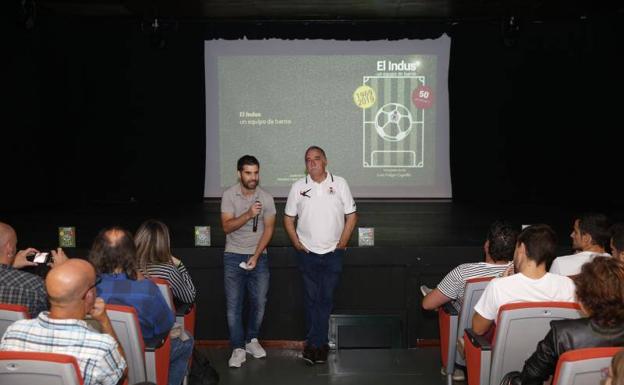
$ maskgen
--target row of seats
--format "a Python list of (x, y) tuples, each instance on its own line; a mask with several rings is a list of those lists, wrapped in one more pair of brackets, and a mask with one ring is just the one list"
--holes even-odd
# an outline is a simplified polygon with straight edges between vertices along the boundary
[[(447, 384), (452, 385), (452, 375), (456, 364), (466, 365), (468, 385), (499, 385), (505, 374), (514, 371), (521, 371), (525, 360), (532, 354), (537, 343), (547, 334), (551, 320), (580, 318), (582, 315), (578, 304), (563, 302), (529, 302), (508, 304), (501, 307), (499, 311), (493, 338), (491, 343), (486, 337), (475, 334), (470, 327), (474, 312), (474, 307), (491, 278), (476, 278), (467, 281), (464, 300), (459, 312), (449, 303), (438, 310), (439, 319), (442, 362), (447, 374)], [(590, 348), (570, 351), (563, 354), (559, 360), (552, 384), (557, 385), (568, 385), (599, 384), (602, 370), (609, 365), (611, 357), (622, 348)], [(463, 355), (457, 353), (457, 340), (462, 340), (464, 344)]]
[[(158, 385), (166, 385), (168, 381), (170, 342), (168, 336), (150, 346), (145, 346), (140, 327), (137, 313), (133, 307), (107, 304), (106, 309), (109, 318), (125, 354), (128, 367), (128, 375), (125, 383), (133, 384), (146, 381), (152, 382)], [(41, 376), (46, 374), (46, 384), (82, 384), (82, 378), (74, 357), (58, 354), (23, 352), (0, 352), (0, 383), (27, 384), (41, 383)], [(185, 330), (194, 336), (196, 313), (194, 304), (176, 311), (171, 291), (167, 282), (162, 279), (155, 278), (151, 279), (156, 283), (168, 304), (175, 313), (177, 322), (183, 325)], [(28, 318), (28, 309), (22, 305), (0, 304), (0, 335), (3, 335), (9, 325), (18, 320)]]

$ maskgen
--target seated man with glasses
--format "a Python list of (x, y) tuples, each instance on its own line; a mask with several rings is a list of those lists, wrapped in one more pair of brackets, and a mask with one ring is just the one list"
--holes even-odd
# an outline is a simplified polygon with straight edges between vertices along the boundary
[[(25, 351), (66, 354), (76, 357), (85, 385), (114, 385), (120, 383), (126, 372), (126, 364), (123, 351), (117, 339), (105, 310), (105, 303), (101, 298), (97, 298), (95, 286), (98, 282), (93, 266), (87, 261), (79, 259), (71, 259), (51, 270), (46, 279), (45, 284), (50, 303), (50, 311), (41, 312), (37, 318), (17, 321), (8, 328), (0, 343), (0, 350)], [(102, 334), (89, 327), (85, 320), (89, 315), (101, 325)]]

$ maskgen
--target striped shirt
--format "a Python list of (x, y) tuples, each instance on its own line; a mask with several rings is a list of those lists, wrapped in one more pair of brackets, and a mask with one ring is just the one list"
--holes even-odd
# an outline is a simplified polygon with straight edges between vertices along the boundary
[(25, 351), (64, 354), (75, 357), (83, 377), (85, 385), (116, 385), (121, 378), (126, 367), (126, 362), (119, 353), (117, 341), (110, 335), (97, 332), (89, 328), (85, 321), (74, 319), (52, 319), (48, 317), (49, 312), (45, 311), (39, 314), (38, 318), (18, 321), (9, 326), (0, 343), (0, 351)]
[(447, 297), (453, 300), (452, 304), (459, 312), (463, 301), (466, 281), (471, 278), (488, 277), (496, 277), (501, 275), (507, 268), (511, 266), (512, 262), (505, 264), (492, 264), (484, 262), (466, 263), (458, 266), (449, 272), (437, 286), (438, 290)]
[(169, 283), (174, 299), (178, 302), (189, 304), (195, 302), (196, 290), (190, 275), (187, 270), (184, 264), (180, 262), (179, 266), (176, 267), (170, 264), (166, 264), (162, 263), (158, 264), (152, 264), (147, 266), (147, 272), (142, 272), (147, 276), (165, 279)]
[(0, 264), (0, 302), (11, 304), (22, 305), (27, 307), (31, 318), (35, 318), (40, 312), (48, 309), (47, 293), (46, 293), (43, 279), (37, 275), (16, 269), (8, 265)]

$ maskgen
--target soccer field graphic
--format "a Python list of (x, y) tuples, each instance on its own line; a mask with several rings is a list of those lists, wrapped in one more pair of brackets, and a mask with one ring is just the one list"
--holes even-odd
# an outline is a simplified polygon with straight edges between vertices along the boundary
[(424, 168), (424, 142), (425, 110), (416, 107), (412, 101), (412, 93), (421, 86), (425, 86), (425, 76), (396, 76), (388, 75), (386, 76), (363, 76), (363, 85), (370, 87), (375, 91), (375, 101), (370, 108), (363, 109), (362, 114), (363, 120), (363, 167), (368, 168)]

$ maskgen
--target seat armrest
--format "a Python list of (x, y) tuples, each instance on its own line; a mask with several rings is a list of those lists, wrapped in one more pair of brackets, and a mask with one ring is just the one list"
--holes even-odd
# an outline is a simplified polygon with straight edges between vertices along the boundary
[(438, 320), (440, 335), (440, 349), (442, 365), (446, 368), (447, 373), (453, 373), (455, 366), (457, 333), (458, 327), (458, 313), (454, 307), (450, 303), (446, 303), (438, 309)]
[(189, 314), (193, 309), (195, 305), (194, 303), (189, 303), (191, 304), (185, 303), (179, 303), (181, 304), (177, 304), (176, 309), (176, 313), (175, 311), (176, 316), (183, 316)]
[(146, 374), (147, 380), (153, 382), (158, 385), (167, 385), (168, 381), (171, 346), (171, 340), (168, 335), (165, 338), (157, 342), (163, 342), (159, 347), (151, 346), (148, 350), (147, 345), (145, 350)]
[(487, 338), (481, 335), (476, 334), (472, 328), (466, 328), (465, 331), (465, 335), (473, 346), (477, 347), (481, 350), (486, 351), (491, 351), (492, 349), (491, 343), (487, 339)]
[(162, 347), (165, 343), (167, 339), (167, 335), (166, 337), (155, 339), (149, 340), (144, 342), (144, 347), (146, 352), (153, 352)]
[(452, 302), (447, 302), (441, 307), (444, 312), (452, 316), (458, 316), (459, 314), (459, 313), (455, 307), (450, 303)]
[(464, 342), (464, 350), (467, 373), (467, 379), (468, 385), (489, 385), (490, 381), (491, 358), (492, 354), (492, 347), (486, 337), (476, 334), (472, 328), (466, 328), (463, 338)]

